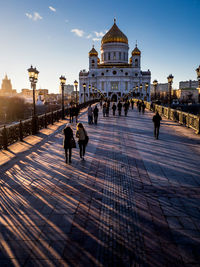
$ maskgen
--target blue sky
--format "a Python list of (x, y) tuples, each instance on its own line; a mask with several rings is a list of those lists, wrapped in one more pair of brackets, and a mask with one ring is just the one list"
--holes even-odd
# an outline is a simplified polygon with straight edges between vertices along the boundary
[(200, 63), (200, 41), (199, 26), (200, 0), (123, 0), (111, 0), (91, 1), (75, 0), (71, 1), (65, 0), (0, 0), (0, 81), (7, 73), (12, 82), (14, 88), (19, 91), (23, 88), (31, 88), (28, 79), (27, 69), (32, 63), (40, 72), (37, 87), (46, 88), (55, 93), (58, 92), (60, 74), (65, 75), (69, 84), (76, 80), (81, 69), (88, 69), (88, 53), (93, 44), (100, 55), (100, 40), (102, 36), (113, 25), (113, 18), (117, 17), (117, 24), (129, 39), (130, 54), (135, 45), (136, 39), (142, 54), (142, 70), (150, 69), (152, 73), (152, 82), (155, 78), (160, 82), (167, 82), (166, 78), (171, 72), (174, 76), (174, 87), (178, 87), (179, 80), (196, 79), (195, 69)]

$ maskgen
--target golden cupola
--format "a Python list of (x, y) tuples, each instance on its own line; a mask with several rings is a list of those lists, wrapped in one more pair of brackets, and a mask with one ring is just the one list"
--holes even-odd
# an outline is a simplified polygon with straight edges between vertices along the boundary
[(116, 20), (114, 20), (114, 23), (110, 30), (103, 36), (101, 43), (102, 45), (106, 43), (111, 43), (116, 42), (128, 44), (128, 39), (124, 33), (120, 30), (116, 24)]
[(89, 53), (89, 57), (94, 56), (98, 56), (98, 53), (95, 49), (93, 44), (93, 48), (91, 49)]
[(141, 55), (141, 51), (137, 48), (137, 44), (136, 46), (132, 52), (132, 56), (139, 55), (140, 56)]

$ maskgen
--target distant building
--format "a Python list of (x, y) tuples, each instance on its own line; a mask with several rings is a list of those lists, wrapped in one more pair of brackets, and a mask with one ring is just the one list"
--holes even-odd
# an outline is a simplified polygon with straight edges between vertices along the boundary
[[(156, 87), (157, 92), (168, 92), (169, 91), (168, 84), (169, 83), (158, 83), (157, 88)], [(152, 83), (151, 86), (151, 93), (154, 93), (154, 87)]]
[(12, 86), (10, 78), (9, 80), (6, 73), (4, 80), (3, 78), (2, 83), (0, 91), (0, 95), (5, 96), (12, 96), (17, 94), (16, 90), (11, 88), (13, 87)]
[[(64, 85), (64, 94), (71, 95), (71, 94), (74, 90), (74, 85), (68, 84), (66, 85)], [(62, 92), (61, 89), (61, 85), (59, 89), (61, 95)]]
[(194, 88), (194, 89), (198, 88), (198, 81), (194, 80), (193, 81), (191, 80), (187, 81), (180, 81), (179, 84), (179, 89), (188, 88)]
[[(48, 89), (39, 89), (35, 91), (35, 97), (37, 101), (38, 97), (39, 95), (41, 100), (46, 100), (48, 97), (47, 98), (48, 94)], [(32, 102), (33, 96), (33, 90), (31, 89), (22, 89), (20, 95), (24, 97), (28, 100)]]
[(187, 102), (198, 103), (199, 99), (199, 91), (197, 89), (193, 88), (184, 88), (176, 90), (176, 96), (179, 100), (180, 101)]

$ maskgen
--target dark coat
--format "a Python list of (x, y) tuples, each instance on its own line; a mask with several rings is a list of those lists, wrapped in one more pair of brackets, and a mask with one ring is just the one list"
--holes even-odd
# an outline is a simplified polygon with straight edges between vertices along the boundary
[(120, 101), (117, 106), (118, 110), (121, 110), (122, 109), (122, 105)]
[(98, 113), (99, 111), (97, 107), (95, 107), (93, 111), (94, 117), (98, 117)]
[(71, 143), (70, 141), (72, 137), (73, 139), (73, 132), (71, 128), (70, 127), (66, 127), (63, 131), (64, 135), (64, 139), (63, 144), (64, 149), (71, 148)]
[(159, 114), (155, 114), (157, 115), (154, 115), (152, 120), (153, 120), (155, 126), (158, 127), (160, 126), (160, 122), (162, 119), (160, 115)]

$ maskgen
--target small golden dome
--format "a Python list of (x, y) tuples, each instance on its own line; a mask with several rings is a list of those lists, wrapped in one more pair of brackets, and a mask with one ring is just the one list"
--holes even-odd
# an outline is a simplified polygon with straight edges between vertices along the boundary
[(98, 53), (95, 49), (93, 45), (93, 47), (90, 51), (89, 54), (90, 58), (92, 56), (98, 56)]
[(100, 58), (98, 58), (97, 61), (98, 65), (100, 62)]
[(129, 62), (129, 64), (132, 64), (132, 57), (130, 57)]
[(106, 43), (110, 43), (115, 42), (125, 43), (128, 44), (128, 39), (124, 33), (122, 32), (121, 31), (116, 24), (116, 20), (114, 20), (114, 23), (112, 27), (103, 37), (101, 43), (102, 45)]
[(132, 56), (137, 55), (141, 55), (141, 51), (137, 48), (137, 44), (135, 48), (132, 52)]

